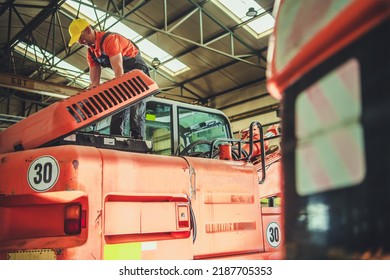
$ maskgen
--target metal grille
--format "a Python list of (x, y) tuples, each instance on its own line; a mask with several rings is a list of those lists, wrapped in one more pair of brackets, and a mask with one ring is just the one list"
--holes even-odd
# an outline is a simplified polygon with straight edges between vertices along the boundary
[(105, 89), (82, 100), (76, 102), (66, 107), (67, 110), (76, 121), (78, 123), (82, 122), (90, 118), (98, 115), (114, 107), (120, 107), (120, 104), (139, 95), (150, 89), (149, 88), (148, 85), (144, 82), (140, 76), (136, 76), (110, 88)]

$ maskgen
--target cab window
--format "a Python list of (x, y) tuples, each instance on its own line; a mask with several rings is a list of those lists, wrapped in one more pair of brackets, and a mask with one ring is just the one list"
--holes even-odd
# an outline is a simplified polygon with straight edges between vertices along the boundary
[[(179, 152), (183, 151), (183, 149), (193, 143), (198, 141), (201, 143), (211, 142), (218, 138), (230, 138), (230, 133), (228, 120), (222, 115), (209, 112), (205, 112), (183, 108), (178, 108), (179, 142)], [(210, 144), (201, 144), (194, 147), (194, 152), (204, 153), (210, 150)]]
[(172, 125), (172, 106), (168, 104), (161, 103), (153, 101), (149, 101), (146, 105), (146, 129), (145, 134), (146, 140), (151, 141), (153, 146), (153, 154), (170, 155), (174, 154), (173, 153)]

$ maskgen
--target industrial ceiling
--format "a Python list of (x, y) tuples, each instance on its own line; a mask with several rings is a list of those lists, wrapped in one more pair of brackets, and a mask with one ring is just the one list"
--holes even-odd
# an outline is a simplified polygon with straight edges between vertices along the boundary
[[(0, 66), (0, 130), (15, 122), (67, 96), (75, 94), (88, 86), (88, 68), (85, 58), (86, 48), (76, 44), (68, 48), (69, 38), (68, 27), (73, 19), (86, 16), (85, 9), (91, 11), (87, 18), (95, 28), (101, 30), (113, 30), (113, 24), (118, 23), (131, 28), (139, 36), (132, 40), (139, 45), (145, 59), (151, 70), (151, 76), (157, 83), (161, 91), (158, 96), (175, 100), (223, 109), (225, 104), (213, 105), (216, 98), (229, 96), (230, 104), (235, 101), (235, 92), (265, 82), (265, 77), (268, 40), (272, 29), (255, 36), (248, 26), (265, 15), (271, 15), (275, 0), (255, 0), (264, 9), (242, 20), (237, 19), (224, 9), (220, 0), (75, 0), (71, 1), (59, 0), (36, 1), (32, 0), (0, 0), (0, 53), (2, 62)], [(170, 55), (165, 57), (154, 56), (143, 49), (145, 39)], [(176, 73), (168, 68), (169, 63), (178, 61), (186, 68)], [(109, 70), (105, 70), (102, 76), (102, 81), (114, 78), (113, 73)], [(236, 6), (244, 5), (242, 0), (232, 0)], [(277, 106), (268, 106), (264, 112), (277, 109)], [(267, 95), (258, 93), (258, 98)]]

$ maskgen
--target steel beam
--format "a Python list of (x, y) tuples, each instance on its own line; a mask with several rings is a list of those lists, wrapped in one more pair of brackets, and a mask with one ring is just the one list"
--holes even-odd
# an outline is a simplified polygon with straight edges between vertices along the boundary
[(76, 94), (82, 90), (74, 87), (65, 86), (57, 84), (51, 83), (35, 80), (20, 76), (6, 74), (4, 73), (0, 73), (0, 87), (15, 89), (25, 92), (28, 92), (48, 96), (60, 99), (63, 99)]

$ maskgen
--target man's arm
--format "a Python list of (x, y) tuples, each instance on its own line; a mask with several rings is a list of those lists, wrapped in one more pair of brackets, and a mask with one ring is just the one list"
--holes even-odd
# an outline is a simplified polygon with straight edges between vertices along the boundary
[(98, 65), (90, 68), (90, 82), (91, 80), (90, 88), (92, 88), (92, 87), (100, 84), (101, 70), (101, 69), (100, 65)]
[(110, 63), (113, 70), (116, 78), (124, 74), (123, 66), (122, 55), (121, 53), (117, 53), (119, 54), (110, 57)]

